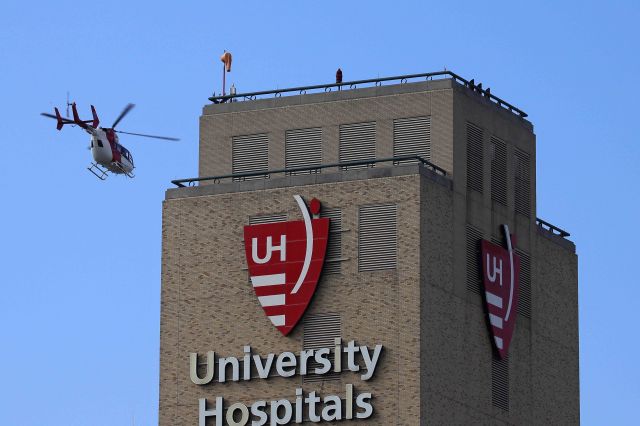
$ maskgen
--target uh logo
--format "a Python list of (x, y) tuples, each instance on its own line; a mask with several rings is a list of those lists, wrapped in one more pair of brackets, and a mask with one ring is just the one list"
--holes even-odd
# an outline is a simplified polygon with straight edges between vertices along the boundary
[(507, 224), (502, 226), (506, 242), (506, 249), (498, 245), (485, 240), (481, 240), (481, 253), (483, 277), (483, 283), (485, 291), (485, 298), (494, 344), (501, 359), (507, 356), (509, 347), (513, 333), (517, 312), (519, 289), (520, 257), (514, 252), (515, 237), (510, 234)]
[(302, 212), (303, 220), (244, 226), (245, 251), (252, 287), (265, 313), (277, 329), (285, 336), (290, 333), (304, 313), (315, 291), (324, 263), (329, 230), (329, 218), (319, 218), (321, 203), (316, 199), (311, 200), (310, 209), (314, 217), (312, 219), (305, 203), (301, 196), (295, 194), (294, 198)]

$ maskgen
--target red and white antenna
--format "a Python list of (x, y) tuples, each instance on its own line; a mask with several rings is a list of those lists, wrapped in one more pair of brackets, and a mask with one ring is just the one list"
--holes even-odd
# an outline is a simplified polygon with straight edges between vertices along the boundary
[(221, 55), (220, 59), (223, 64), (222, 87), (222, 96), (226, 96), (226, 73), (231, 71), (232, 56), (230, 52), (227, 52), (226, 49), (222, 55)]

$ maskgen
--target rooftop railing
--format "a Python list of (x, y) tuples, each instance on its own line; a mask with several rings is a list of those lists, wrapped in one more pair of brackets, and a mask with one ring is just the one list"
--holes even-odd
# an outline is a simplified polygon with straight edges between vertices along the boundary
[(171, 182), (178, 187), (193, 186), (199, 182), (213, 181), (215, 183), (219, 183), (226, 180), (235, 181), (241, 181), (250, 178), (261, 177), (267, 179), (274, 175), (280, 174), (285, 175), (290, 175), (301, 174), (306, 172), (313, 173), (318, 173), (322, 170), (330, 168), (335, 168), (345, 170), (350, 168), (367, 167), (372, 167), (376, 164), (383, 163), (391, 163), (394, 165), (407, 164), (413, 162), (420, 164), (425, 167), (442, 176), (446, 176), (446, 171), (440, 167), (426, 160), (419, 156), (399, 156), (387, 158), (371, 160), (364, 160), (334, 163), (310, 166), (251, 172), (228, 174), (223, 175), (173, 180)]
[(529, 116), (525, 112), (500, 98), (492, 94), (490, 88), (482, 89), (482, 83), (476, 84), (474, 79), (467, 80), (448, 70), (443, 71), (396, 76), (362, 80), (306, 86), (234, 94), (215, 96), (210, 97), (209, 100), (216, 104), (239, 100), (255, 100), (259, 98), (274, 97), (280, 97), (284, 94), (290, 94), (295, 93), (301, 95), (308, 94), (308, 92), (316, 93), (329, 92), (334, 89), (340, 91), (344, 89), (355, 89), (359, 86), (365, 86), (370, 85), (381, 86), (386, 82), (395, 82), (403, 84), (417, 80), (430, 80), (444, 78), (451, 78), (473, 91), (478, 93), (499, 106), (523, 118)]
[(555, 235), (557, 235), (563, 238), (569, 237), (570, 233), (562, 229), (543, 220), (539, 218), (536, 218), (536, 223), (540, 228), (545, 230)]

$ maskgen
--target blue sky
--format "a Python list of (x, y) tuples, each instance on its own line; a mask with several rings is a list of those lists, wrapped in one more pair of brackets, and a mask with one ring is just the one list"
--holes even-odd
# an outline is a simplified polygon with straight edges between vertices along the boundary
[[(211, 92), (220, 90), (220, 54), (224, 48), (234, 53), (233, 71), (229, 78), (241, 92), (331, 82), (339, 65), (347, 80), (447, 69), (491, 87), (492, 92), (529, 113), (537, 135), (538, 216), (570, 231), (578, 247), (580, 284), (581, 407), (583, 424), (636, 424), (640, 393), (638, 311), (640, 284), (635, 272), (639, 214), (640, 150), (636, 109), (640, 93), (640, 61), (638, 53), (640, 7), (637, 1), (513, 2), (325, 2), (275, 1), (162, 3), (158, 2), (21, 2), (6, 0), (0, 14), (0, 140), (4, 160), (0, 170), (2, 236), (0, 240), (0, 304), (1, 425), (131, 425), (157, 424), (161, 202), (171, 179), (196, 176), (197, 165), (198, 117)], [(181, 136), (179, 144), (124, 136), (121, 141), (134, 153), (138, 175), (134, 180), (112, 177), (102, 183), (85, 170), (90, 160), (87, 135), (74, 128), (56, 132), (54, 123), (37, 115), (63, 105), (68, 90), (84, 116), (92, 102), (108, 126), (128, 101), (138, 105), (120, 125), (122, 130)]]

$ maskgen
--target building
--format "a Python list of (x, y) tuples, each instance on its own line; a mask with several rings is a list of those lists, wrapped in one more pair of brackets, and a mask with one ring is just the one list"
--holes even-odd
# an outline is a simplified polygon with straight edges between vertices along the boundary
[[(179, 187), (167, 190), (163, 208), (160, 406), (160, 425), (286, 424), (304, 421), (357, 421), (376, 425), (461, 424), (579, 424), (577, 257), (566, 232), (536, 217), (536, 138), (525, 113), (475, 84), (449, 72), (437, 73), (223, 97), (204, 107), (200, 122), (199, 178), (173, 182)], [(489, 287), (498, 275), (509, 301), (500, 312)], [(294, 303), (294, 282), (308, 272), (301, 288), (311, 292)], [(489, 258), (490, 250), (500, 250), (510, 256)], [(272, 291), (286, 277), (287, 291)], [(507, 240), (503, 225), (507, 225), (512, 240)], [(499, 330), (514, 327), (512, 336)]]

